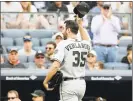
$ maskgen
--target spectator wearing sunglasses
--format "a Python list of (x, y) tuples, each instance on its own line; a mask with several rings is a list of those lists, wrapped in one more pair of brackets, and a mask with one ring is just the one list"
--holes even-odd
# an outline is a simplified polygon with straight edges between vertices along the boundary
[(97, 59), (98, 61), (107, 62), (116, 62), (117, 55), (117, 51), (118, 47), (117, 49), (118, 39), (118, 35), (121, 29), (120, 25), (120, 21), (119, 18), (118, 18), (112, 14), (112, 11), (110, 5), (106, 4), (103, 4), (103, 5), (101, 9), (101, 14), (97, 15), (94, 17), (93, 18), (91, 24), (91, 30), (93, 34), (93, 40), (94, 50), (96, 51), (97, 55)]
[(56, 46), (56, 43), (52, 41), (48, 42), (45, 48), (46, 52), (45, 54), (46, 60), (46, 62), (44, 63), (46, 63), (48, 67), (47, 68), (52, 64), (52, 60)]
[(30, 63), (29, 66), (30, 69), (46, 69), (45, 64), (45, 58), (44, 53), (39, 50), (39, 51), (36, 52), (34, 59), (34, 63)]
[(91, 50), (87, 56), (87, 62), (86, 67), (90, 69), (88, 70), (99, 70), (103, 69), (103, 63), (99, 61), (98, 63), (97, 60), (97, 55), (95, 51), (93, 50)]
[(15, 90), (12, 90), (8, 91), (7, 95), (8, 101), (21, 101), (19, 98), (19, 93)]

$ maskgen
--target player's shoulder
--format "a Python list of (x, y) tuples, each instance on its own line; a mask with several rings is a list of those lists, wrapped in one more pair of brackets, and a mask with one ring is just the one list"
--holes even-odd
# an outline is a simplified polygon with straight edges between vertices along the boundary
[(59, 46), (64, 46), (69, 42), (67, 40), (63, 40), (59, 42), (58, 45)]

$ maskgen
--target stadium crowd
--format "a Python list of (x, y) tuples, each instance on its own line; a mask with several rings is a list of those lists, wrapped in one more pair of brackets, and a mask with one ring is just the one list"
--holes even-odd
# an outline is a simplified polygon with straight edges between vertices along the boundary
[[(64, 27), (64, 21), (69, 19), (74, 20), (74, 16), (73, 11), (74, 7), (80, 3), (78, 2), (69, 2), (59, 1), (51, 2), (53, 1), (43, 2), (31, 2), (27, 1), (17, 2), (11, 2), (1, 2), (1, 28), (2, 30), (0, 34), (1, 36), (1, 42), (2, 54), (0, 58), (0, 63), (2, 64), (1, 68), (16, 68), (39, 69), (49, 69), (50, 65), (52, 62), (52, 56), (54, 55), (54, 51), (57, 45), (60, 41), (64, 39), (62, 32)], [(131, 31), (130, 33), (132, 19), (129, 19), (132, 14), (132, 2), (105, 2), (99, 1), (95, 2), (87, 1), (88, 5), (90, 5), (91, 9), (88, 15), (83, 18), (83, 25), (90, 38), (91, 43), (92, 41), (93, 50), (88, 54), (86, 62), (86, 69), (93, 70), (114, 69), (113, 66), (115, 62), (116, 69), (131, 69), (132, 57), (132, 45)], [(77, 39), (81, 40), (80, 34), (78, 32)], [(125, 32), (120, 32), (123, 30), (128, 30)]]

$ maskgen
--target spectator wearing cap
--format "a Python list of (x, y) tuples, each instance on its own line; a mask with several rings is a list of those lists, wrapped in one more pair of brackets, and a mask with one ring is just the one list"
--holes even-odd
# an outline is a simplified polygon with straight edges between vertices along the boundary
[(7, 63), (6, 61), (2, 66), (2, 68), (27, 68), (22, 64), (20, 63), (17, 49), (13, 48), (9, 51)]
[(30, 62), (29, 68), (40, 69), (46, 69), (45, 64), (45, 57), (43, 52), (39, 51), (37, 51), (34, 58), (34, 63), (32, 65)]
[(37, 54), (36, 53), (36, 51), (32, 49), (32, 39), (30, 35), (27, 35), (23, 37), (24, 45), (24, 47), (18, 51), (19, 56), (20, 55), (24, 55), (29, 56)]
[(45, 63), (46, 63), (48, 67), (47, 68), (51, 66), (52, 62), (52, 60), (56, 46), (56, 43), (52, 41), (51, 41), (47, 43), (46, 48), (45, 59), (46, 59)]
[(47, 11), (50, 12), (48, 11), (56, 12), (54, 11), (59, 12), (68, 12), (68, 10), (65, 4), (64, 5), (62, 1), (55, 1), (48, 7)]
[(93, 43), (94, 47), (93, 45), (95, 52), (96, 50), (97, 55), (97, 59), (98, 61), (107, 62), (116, 62), (117, 55), (117, 51), (118, 47), (117, 49), (118, 39), (118, 35), (121, 29), (120, 24), (120, 20), (116, 16), (112, 15), (112, 13), (110, 5), (104, 4), (103, 5), (101, 8), (101, 14), (97, 15), (94, 17), (93, 18), (91, 24), (91, 30), (93, 34)]
[(63, 34), (60, 32), (59, 32), (52, 36), (52, 39), (55, 40), (56, 45), (61, 41), (64, 39)]
[(91, 50), (87, 56), (87, 64), (86, 65), (88, 69), (89, 67), (89, 70), (99, 70), (103, 69), (103, 63), (102, 62), (98, 62), (96, 61), (97, 59), (97, 55), (95, 51), (93, 50)]
[(32, 94), (31, 92), (32, 97), (32, 101), (45, 101), (45, 93), (41, 90), (35, 90)]
[(121, 61), (122, 63), (131, 64), (132, 62), (132, 44), (129, 44), (127, 47), (127, 55), (123, 57)]

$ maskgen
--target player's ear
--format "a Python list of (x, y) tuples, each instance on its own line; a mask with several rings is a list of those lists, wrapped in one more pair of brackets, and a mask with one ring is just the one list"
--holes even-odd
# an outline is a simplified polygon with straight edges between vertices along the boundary
[(69, 27), (67, 30), (67, 33), (70, 33), (71, 31)]

